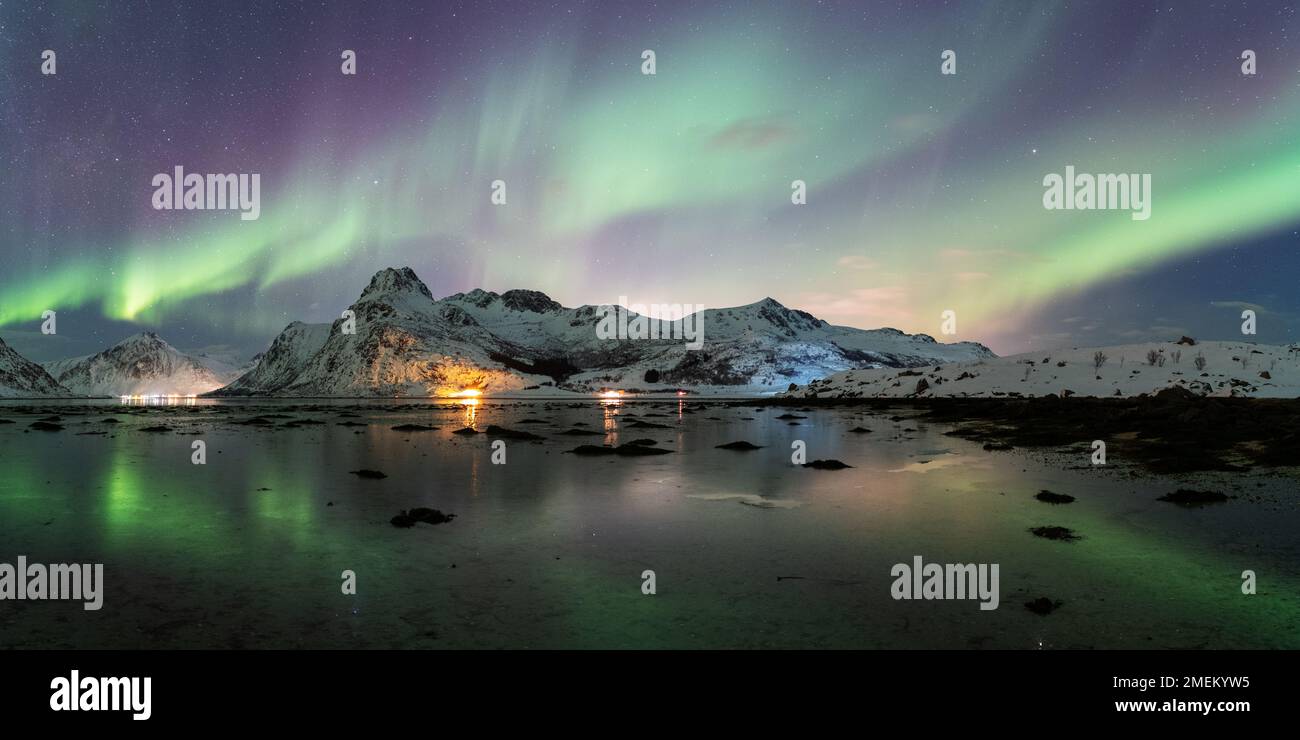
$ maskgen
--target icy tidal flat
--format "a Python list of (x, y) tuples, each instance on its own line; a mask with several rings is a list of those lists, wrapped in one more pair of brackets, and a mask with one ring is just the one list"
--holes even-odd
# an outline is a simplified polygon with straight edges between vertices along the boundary
[[(1140, 446), (1143, 430), (1125, 431), (1124, 414), (1068, 404), (1051, 409), (1052, 426), (1019, 425), (1008, 407), (891, 404), (767, 406), (717, 401), (478, 401), (193, 401), (188, 405), (139, 407), (109, 401), (1, 402), (0, 561), (104, 562), (104, 608), (92, 614), (75, 602), (0, 601), (0, 648), (1300, 648), (1300, 470), (1285, 459), (1250, 460), (1270, 448), (1245, 438), (1214, 448), (1212, 470), (1179, 470), (1168, 461), (1196, 450), (1186, 439)], [(916, 556), (935, 563), (998, 563), (1001, 569), (999, 609), (981, 612), (975, 600), (894, 601), (890, 568)], [(1191, 507), (1159, 499), (1181, 490), (1222, 492), (1228, 500)], [(394, 515), (423, 508), (456, 515), (451, 521), (393, 526)], [(804, 441), (808, 460), (838, 460), (852, 467), (818, 470), (791, 464), (791, 444)], [(669, 454), (564, 455), (581, 445), (669, 450)], [(1091, 466), (1089, 444), (1096, 435), (1110, 440), (1108, 465)], [(1217, 425), (1251, 412), (1210, 406)], [(342, 595), (340, 573), (356, 572), (357, 595)], [(644, 570), (656, 571), (657, 594), (640, 592)], [(1241, 593), (1245, 570), (1257, 573), (1257, 594)], [(1034, 535), (1050, 527), (1067, 528), (1077, 540)], [(206, 465), (191, 464), (195, 440), (206, 442)], [(1044, 598), (1061, 605), (1046, 615), (1025, 606)], [(1060, 505), (1036, 497), (1043, 490), (1075, 497)], [(505, 442), (506, 464), (491, 462), (496, 442)], [(1187, 425), (1199, 407), (1170, 410)], [(741, 440), (758, 449), (718, 449)], [(1078, 408), (1077, 432), (1067, 421)]]

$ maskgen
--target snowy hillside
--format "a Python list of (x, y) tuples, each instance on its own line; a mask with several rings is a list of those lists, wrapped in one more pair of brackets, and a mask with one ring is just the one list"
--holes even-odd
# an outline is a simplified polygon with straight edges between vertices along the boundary
[(91, 356), (47, 363), (45, 367), (68, 389), (80, 395), (103, 396), (139, 395), (144, 396), (196, 395), (222, 387), (241, 371), (219, 360), (193, 357), (178, 350), (151, 331), (129, 337), (103, 352)]
[[(500, 295), (480, 290), (445, 298), (442, 303), (454, 304), (494, 334), (544, 357), (561, 357), (580, 370), (565, 379), (564, 387), (585, 392), (611, 387), (669, 390), (682, 387), (746, 394), (768, 393), (850, 368), (878, 366), (911, 367), (942, 361), (971, 360), (994, 355), (976, 343), (939, 344), (926, 335), (908, 335), (894, 329), (864, 330), (830, 325), (803, 311), (789, 309), (770, 298), (741, 307), (703, 310), (703, 345), (692, 351), (682, 339), (620, 341), (599, 338), (596, 329), (602, 317), (596, 306), (566, 309), (537, 292), (512, 290)], [(658, 322), (660, 336), (687, 336), (682, 324), (694, 319)]]
[(383, 270), (376, 274), (351, 309), (355, 314), (355, 334), (343, 334), (343, 319), (335, 321), (323, 346), (310, 358), (297, 376), (276, 393), (300, 396), (448, 396), (470, 387), (487, 393), (515, 391), (550, 380), (543, 376), (513, 371), (491, 358), (519, 356), (524, 350), (498, 338), (457, 307), (436, 302), (427, 288), (409, 268)]
[[(342, 333), (343, 320), (335, 321), (319, 350), (303, 361), (313, 345), (291, 325), (266, 354), (282, 356), (272, 370), (270, 361), (220, 394), (278, 394), (302, 396), (445, 396), (473, 388), (487, 394), (590, 392), (611, 388), (672, 392), (679, 387), (707, 393), (749, 394), (770, 393), (848, 368), (879, 366), (907, 367), (993, 357), (986, 347), (973, 343), (941, 344), (924, 335), (908, 335), (892, 329), (868, 331), (830, 325), (802, 311), (788, 309), (770, 298), (748, 306), (704, 311), (702, 349), (689, 350), (685, 339), (601, 339), (596, 328), (603, 318), (595, 305), (568, 309), (536, 291), (515, 290), (500, 294), (476, 289), (437, 301), (410, 268), (379, 271), (351, 309), (356, 315), (355, 335)], [(664, 334), (685, 335), (680, 321), (660, 323)]]
[(181, 349), (180, 351), (209, 369), (216, 375), (227, 383), (232, 382), (257, 367), (260, 362), (262, 355), (260, 354), (248, 360), (241, 350), (227, 345), (216, 345), (195, 349)]
[(257, 357), (255, 366), (239, 376), (233, 383), (213, 393), (218, 396), (263, 395), (279, 391), (298, 377), (312, 357), (318, 352), (328, 339), (331, 328), (329, 324), (306, 324), (302, 322), (293, 322), (280, 333), (269, 348)]
[(0, 398), (66, 397), (72, 394), (65, 388), (59, 385), (55, 379), (39, 365), (26, 359), (0, 340)]
[(801, 398), (953, 397), (1084, 396), (1106, 397), (1150, 394), (1171, 386), (1182, 387), (1198, 395), (1295, 398), (1300, 395), (1300, 346), (1259, 345), (1246, 342), (1205, 341), (1194, 344), (1163, 342), (1016, 355), (982, 361), (946, 364), (910, 371), (888, 370), (854, 370), (809, 383), (783, 396)]

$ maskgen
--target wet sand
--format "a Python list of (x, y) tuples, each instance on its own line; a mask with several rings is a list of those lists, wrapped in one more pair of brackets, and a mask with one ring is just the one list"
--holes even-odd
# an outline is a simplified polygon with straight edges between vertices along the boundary
[[(141, 408), (110, 402), (5, 402), (1, 408), (0, 459), (6, 473), (0, 481), (0, 561), (103, 562), (106, 580), (104, 609), (85, 613), (78, 602), (0, 602), (0, 647), (101, 648), (1300, 648), (1300, 495), (1294, 466), (1159, 474), (1118, 454), (1104, 467), (1088, 465), (1087, 444), (983, 449), (988, 439), (952, 436), (964, 421), (908, 406), (760, 406), (711, 402), (484, 401), (473, 406), (457, 402), (241, 401)], [(981, 612), (976, 601), (894, 601), (890, 567), (919, 555), (931, 563), (1000, 563), (1000, 607)], [(579, 445), (616, 446), (645, 439), (670, 455), (566, 455)], [(1156, 499), (1189, 487), (1234, 496), (1224, 503), (1190, 507)], [(395, 528), (393, 516), (419, 506), (456, 515), (450, 522)], [(851, 468), (824, 471), (791, 464), (791, 442), (804, 441), (808, 460), (840, 460)], [(540, 436), (540, 441), (453, 431), (492, 426)], [(1069, 527), (1080, 539), (1054, 542), (1029, 531), (1044, 526)], [(358, 595), (341, 594), (341, 571), (355, 570)], [(1024, 605), (1044, 597), (1062, 606), (1043, 616)], [(191, 465), (191, 442), (207, 443), (207, 465)], [(1241, 572), (1258, 574), (1258, 594), (1241, 594)], [(1035, 498), (1042, 489), (1076, 498), (1059, 506)], [(655, 570), (657, 594), (641, 594), (641, 572)], [(496, 440), (505, 441), (506, 465), (491, 463)], [(30, 425), (54, 415), (61, 430), (42, 431)], [(743, 439), (759, 450), (718, 449)], [(384, 478), (361, 478), (359, 470), (381, 471)]]

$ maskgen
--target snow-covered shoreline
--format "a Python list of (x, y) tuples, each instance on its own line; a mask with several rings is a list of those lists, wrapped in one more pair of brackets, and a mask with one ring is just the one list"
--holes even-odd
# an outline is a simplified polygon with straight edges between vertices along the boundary
[(1238, 341), (1207, 341), (1190, 344), (1186, 342), (1160, 342), (1039, 352), (911, 369), (866, 369), (841, 372), (778, 395), (790, 399), (1039, 397), (1043, 396), (1128, 397), (1153, 394), (1168, 387), (1181, 387), (1199, 396), (1270, 398), (1300, 398), (1300, 345), (1269, 345)]

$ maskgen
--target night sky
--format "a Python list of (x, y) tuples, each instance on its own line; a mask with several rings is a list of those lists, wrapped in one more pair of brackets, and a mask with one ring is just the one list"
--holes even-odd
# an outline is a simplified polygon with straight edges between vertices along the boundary
[[(0, 1), (0, 337), (39, 361), (93, 352), (141, 330), (153, 330), (183, 349), (225, 344), (251, 355), (291, 320), (332, 321), (382, 267), (410, 265), (438, 297), (471, 288), (541, 290), (567, 306), (631, 301), (732, 306), (770, 297), (835, 323), (939, 334), (942, 310), (958, 312), (958, 339), (982, 341), (1000, 353), (1158, 339), (1238, 337), (1243, 307), (1259, 312), (1259, 342), (1295, 342), (1300, 334), (1300, 33), (1296, 2), (789, 2), (499, 2), (153, 3)], [(1151, 173), (1152, 218), (1135, 222), (1126, 211), (1049, 211), (1042, 208), (1043, 177), (1070, 164), (1087, 173)], [(191, 172), (261, 174), (261, 219), (243, 222), (235, 211), (155, 211), (151, 179), (179, 165)], [(45, 309), (59, 311), (58, 336), (39, 335)], [(808, 205), (792, 205), (790, 182), (807, 181)], [(57, 75), (40, 74), (42, 50), (57, 51)], [(357, 75), (340, 74), (343, 49), (357, 51)], [(940, 75), (940, 53), (957, 53), (957, 75)], [(1258, 75), (1241, 74), (1243, 49), (1257, 52)], [(657, 75), (640, 74), (644, 49), (657, 52)], [(488, 200), (496, 178), (508, 184), (505, 207)]]

